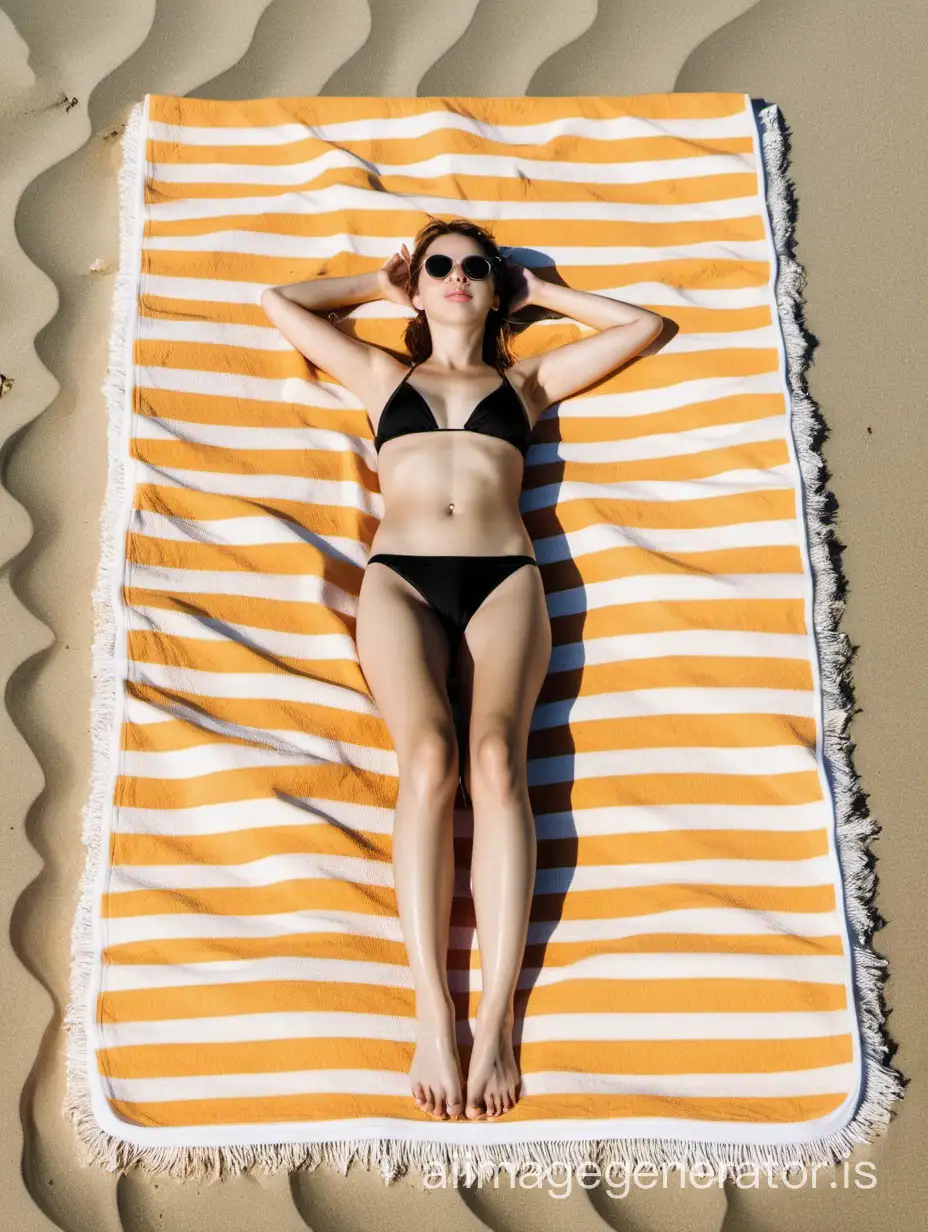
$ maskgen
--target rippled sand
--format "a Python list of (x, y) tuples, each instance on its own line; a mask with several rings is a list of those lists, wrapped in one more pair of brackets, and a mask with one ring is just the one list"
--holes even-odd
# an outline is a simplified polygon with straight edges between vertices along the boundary
[[(820, 343), (807, 379), (832, 433), (825, 447), (850, 593), (843, 629), (860, 648), (856, 664), (855, 765), (884, 833), (879, 845), (880, 909), (889, 922), (875, 942), (892, 966), (887, 995), (900, 1069), (915, 1077), (925, 975), (923, 770), (925, 581), (925, 421), (919, 368), (927, 366), (917, 256), (923, 250), (925, 29), (918, 4), (887, 11), (855, 0), (724, 0), (599, 3), (589, 0), (416, 0), (225, 0), (127, 4), (114, 0), (9, 0), (0, 11), (0, 441), (0, 563), (0, 652), (5, 689), (2, 727), (3, 902), (10, 924), (2, 956), (2, 1228), (110, 1232), (342, 1232), (397, 1232), (429, 1214), (447, 1229), (662, 1229), (737, 1232), (918, 1227), (927, 1187), (918, 1143), (925, 1140), (926, 1105), (916, 1081), (884, 1138), (800, 1188), (699, 1189), (675, 1176), (648, 1189), (585, 1191), (578, 1183), (511, 1192), (505, 1184), (427, 1192), (413, 1172), (389, 1187), (362, 1169), (244, 1178), (210, 1186), (114, 1175), (80, 1166), (62, 1110), (69, 940), (83, 855), (79, 822), (89, 777), (91, 594), (98, 558), (98, 520), (105, 487), (106, 421), (102, 383), (118, 240), (116, 179), (120, 130), (132, 103), (147, 91), (222, 98), (310, 95), (568, 95), (738, 90), (779, 104), (792, 131), (792, 175), (799, 197), (798, 256), (808, 273), (806, 319)], [(877, 1183), (860, 1189), (853, 1167), (869, 1159)]]

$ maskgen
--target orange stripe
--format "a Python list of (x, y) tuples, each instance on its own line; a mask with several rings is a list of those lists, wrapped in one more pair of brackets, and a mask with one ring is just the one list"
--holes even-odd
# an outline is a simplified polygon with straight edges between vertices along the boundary
[(678, 774), (660, 773), (617, 776), (558, 783), (529, 790), (535, 814), (608, 807), (675, 805), (739, 805), (743, 807), (808, 804), (821, 801), (823, 796), (817, 770), (785, 774), (755, 775), (682, 773)]
[[(852, 1040), (847, 1033), (832, 1036), (782, 1039), (613, 1040), (557, 1041), (519, 1044), (517, 1059), (522, 1075), (552, 1072), (584, 1073), (593, 1075), (744, 1074), (786, 1073), (844, 1064), (853, 1059)], [(411, 1042), (355, 1038), (314, 1037), (303, 1039), (260, 1040), (211, 1044), (130, 1046), (102, 1049), (97, 1053), (98, 1070), (113, 1080), (217, 1076), (231, 1073), (246, 1074), (352, 1070), (408, 1072), (416, 1045)], [(459, 1048), (462, 1060), (473, 1048), (462, 1043)]]
[[(168, 938), (111, 945), (104, 949), (103, 962), (112, 966), (157, 965), (182, 965), (218, 961), (286, 957), (327, 958), (408, 966), (408, 956), (404, 943), (343, 932), (312, 932), (269, 937)], [(608, 954), (641, 953), (715, 953), (817, 956), (840, 956), (843, 952), (841, 936), (806, 937), (795, 934), (703, 934), (641, 933), (626, 937), (575, 942), (548, 941), (527, 944), (522, 967), (564, 967)], [(449, 943), (449, 969), (480, 971), (480, 948), (467, 942), (466, 948)]]
[[(298, 766), (245, 767), (174, 779), (142, 776), (120, 775), (113, 799), (118, 807), (171, 809), (277, 797), (280, 793), (317, 796), (325, 799), (395, 808), (398, 778), (356, 768), (349, 771), (339, 763)], [(678, 773), (625, 774), (554, 783), (529, 788), (534, 815), (573, 809), (671, 804), (799, 805), (822, 800), (822, 789), (815, 769), (804, 772), (763, 775)]]
[[(398, 918), (394, 888), (320, 878), (294, 879), (265, 886), (247, 886), (233, 889), (141, 890), (104, 893), (100, 906), (105, 919), (136, 918), (151, 914), (164, 915), (210, 914), (237, 916), (254, 916), (299, 911), (351, 911), (367, 915)], [(833, 912), (836, 904), (833, 885), (791, 886), (676, 884), (669, 882), (651, 886), (543, 892), (534, 894), (530, 921), (623, 919), (665, 911), (730, 908), (738, 911), (771, 912)], [(464, 927), (476, 924), (471, 896), (454, 896), (451, 924)]]
[[(796, 495), (794, 489), (785, 487), (780, 489), (693, 499), (636, 500), (598, 495), (595, 500), (569, 500), (523, 514), (523, 520), (532, 538), (536, 540), (588, 529), (604, 523), (620, 527), (660, 529), (698, 529), (752, 522), (764, 523), (775, 520), (796, 522)], [(576, 566), (576, 561), (564, 561), (561, 567), (566, 570)]]
[(315, 576), (356, 595), (359, 589), (362, 571), (359, 567), (327, 553), (314, 543), (296, 541), (266, 544), (224, 544), (155, 537), (129, 532), (127, 536), (127, 551), (133, 563), (155, 567), (202, 571), (237, 571), (285, 576)]
[[(614, 867), (667, 862), (728, 859), (781, 861), (809, 859), (829, 853), (828, 834), (825, 829), (784, 833), (779, 830), (676, 830), (671, 832), (637, 833), (537, 840), (537, 868), (542, 869), (574, 867)], [(383, 862), (392, 859), (392, 836), (353, 828), (350, 836), (344, 829), (324, 823), (240, 829), (206, 836), (117, 833), (112, 836), (110, 858), (112, 866), (185, 865), (230, 866), (273, 856), (310, 854), (359, 857)], [(468, 865), (472, 852), (471, 838), (454, 838), (455, 861)]]
[(571, 96), (567, 101), (562, 97), (533, 97), (529, 100), (496, 97), (456, 96), (452, 99), (429, 97), (371, 97), (312, 96), (237, 100), (219, 100), (153, 93), (148, 95), (149, 122), (200, 127), (268, 127), (291, 124), (316, 125), (342, 123), (360, 119), (375, 120), (405, 119), (443, 111), (466, 115), (481, 123), (515, 124), (520, 121), (535, 124), (572, 118), (599, 121), (628, 117), (668, 121), (724, 118), (743, 114), (750, 106), (748, 94), (736, 92), (671, 93), (616, 96)]
[[(845, 1009), (847, 1004), (844, 986), (836, 984), (766, 979), (694, 978), (690, 979), (572, 979), (562, 983), (517, 990), (514, 997), (515, 1014), (526, 1018), (554, 1014), (669, 1013), (815, 1013)], [(244, 983), (104, 992), (98, 999), (99, 1023), (140, 1022), (262, 1013), (330, 1013), (385, 1014), (397, 1017), (415, 1018), (415, 993), (412, 989), (348, 982), (348, 980), (255, 980)], [(481, 996), (480, 990), (452, 994), (460, 1016), (475, 1017)], [(763, 1035), (763, 1019), (758, 1017), (758, 1033)]]

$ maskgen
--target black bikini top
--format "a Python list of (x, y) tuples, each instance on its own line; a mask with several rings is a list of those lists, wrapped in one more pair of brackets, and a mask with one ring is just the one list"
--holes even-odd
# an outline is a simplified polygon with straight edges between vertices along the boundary
[(406, 381), (412, 370), (411, 366), (387, 401), (381, 413), (375, 438), (375, 448), (378, 453), (385, 442), (400, 436), (428, 431), (472, 431), (494, 436), (509, 442), (524, 456), (529, 446), (532, 429), (527, 413), (521, 400), (501, 369), (502, 383), (478, 403), (462, 429), (440, 428), (424, 396)]

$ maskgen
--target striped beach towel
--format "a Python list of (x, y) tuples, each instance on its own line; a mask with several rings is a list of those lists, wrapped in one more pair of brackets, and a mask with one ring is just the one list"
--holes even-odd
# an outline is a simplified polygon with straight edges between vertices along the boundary
[[(815, 408), (803, 381), (810, 351), (800, 321), (804, 273), (791, 254), (795, 208), (780, 112), (737, 92), (618, 97), (201, 99), (149, 94), (132, 109), (122, 140), (120, 253), (107, 378), (109, 471), (94, 608), (93, 771), (82, 823), (86, 862), (72, 938), (66, 1110), (88, 1161), (119, 1172), (136, 1165), (180, 1177), (361, 1162), (391, 1179), (411, 1166), (484, 1175), (551, 1165), (789, 1169), (836, 1162), (886, 1128), (903, 1081), (889, 1061), (869, 843), (875, 832), (849, 758), (849, 660)], [(357, 399), (288, 344), (259, 305), (265, 286), (377, 269), (432, 216), (475, 219), (527, 266), (553, 263), (569, 285), (634, 302), (676, 323), (669, 343), (543, 413), (527, 457), (521, 509), (542, 572), (554, 640), (550, 669), (533, 716), (527, 774), (538, 839), (538, 875), (515, 1009), (521, 1100), (498, 1122), (437, 1122), (415, 1106), (407, 1079), (415, 1044), (414, 996), (391, 877), (391, 829), (398, 784), (395, 752), (359, 666), (353, 634), (357, 594), (382, 507), (370, 421)], [(472, 815), (455, 812), (458, 871), (449, 958), (465, 1070), (481, 985), (466, 860)], [(355, 335), (400, 355), (407, 310), (380, 300), (351, 311)], [(537, 322), (514, 343), (523, 356), (584, 336), (577, 321)]]

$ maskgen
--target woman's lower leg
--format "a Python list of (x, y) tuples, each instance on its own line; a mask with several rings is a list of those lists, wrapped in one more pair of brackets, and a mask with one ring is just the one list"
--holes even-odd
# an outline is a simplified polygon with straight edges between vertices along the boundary
[(472, 861), (472, 888), (476, 915), (482, 977), (481, 1003), (498, 1016), (511, 1012), (518, 976), (523, 962), (537, 866), (537, 841), (523, 762), (512, 755), (508, 742), (502, 739), (477, 753), (475, 770), (471, 774), (474, 826)]
[(417, 741), (417, 750), (404, 775), (401, 767), (393, 837), (393, 875), (400, 921), (415, 991), (418, 1032), (416, 1052), (410, 1075), (421, 1106), (427, 1111), (457, 1115), (462, 1109), (460, 1072), (455, 1033), (455, 1010), (447, 979), (447, 957), (454, 883), (453, 806), (457, 780), (457, 755), (443, 737)]
[(478, 754), (470, 782), (474, 814), (472, 880), (482, 977), (482, 989), (467, 1082), (468, 1115), (498, 1115), (515, 1105), (519, 1076), (513, 1049), (514, 996), (525, 952), (537, 863), (537, 844), (523, 761), (513, 755), (510, 743), (503, 738), (490, 740)]

